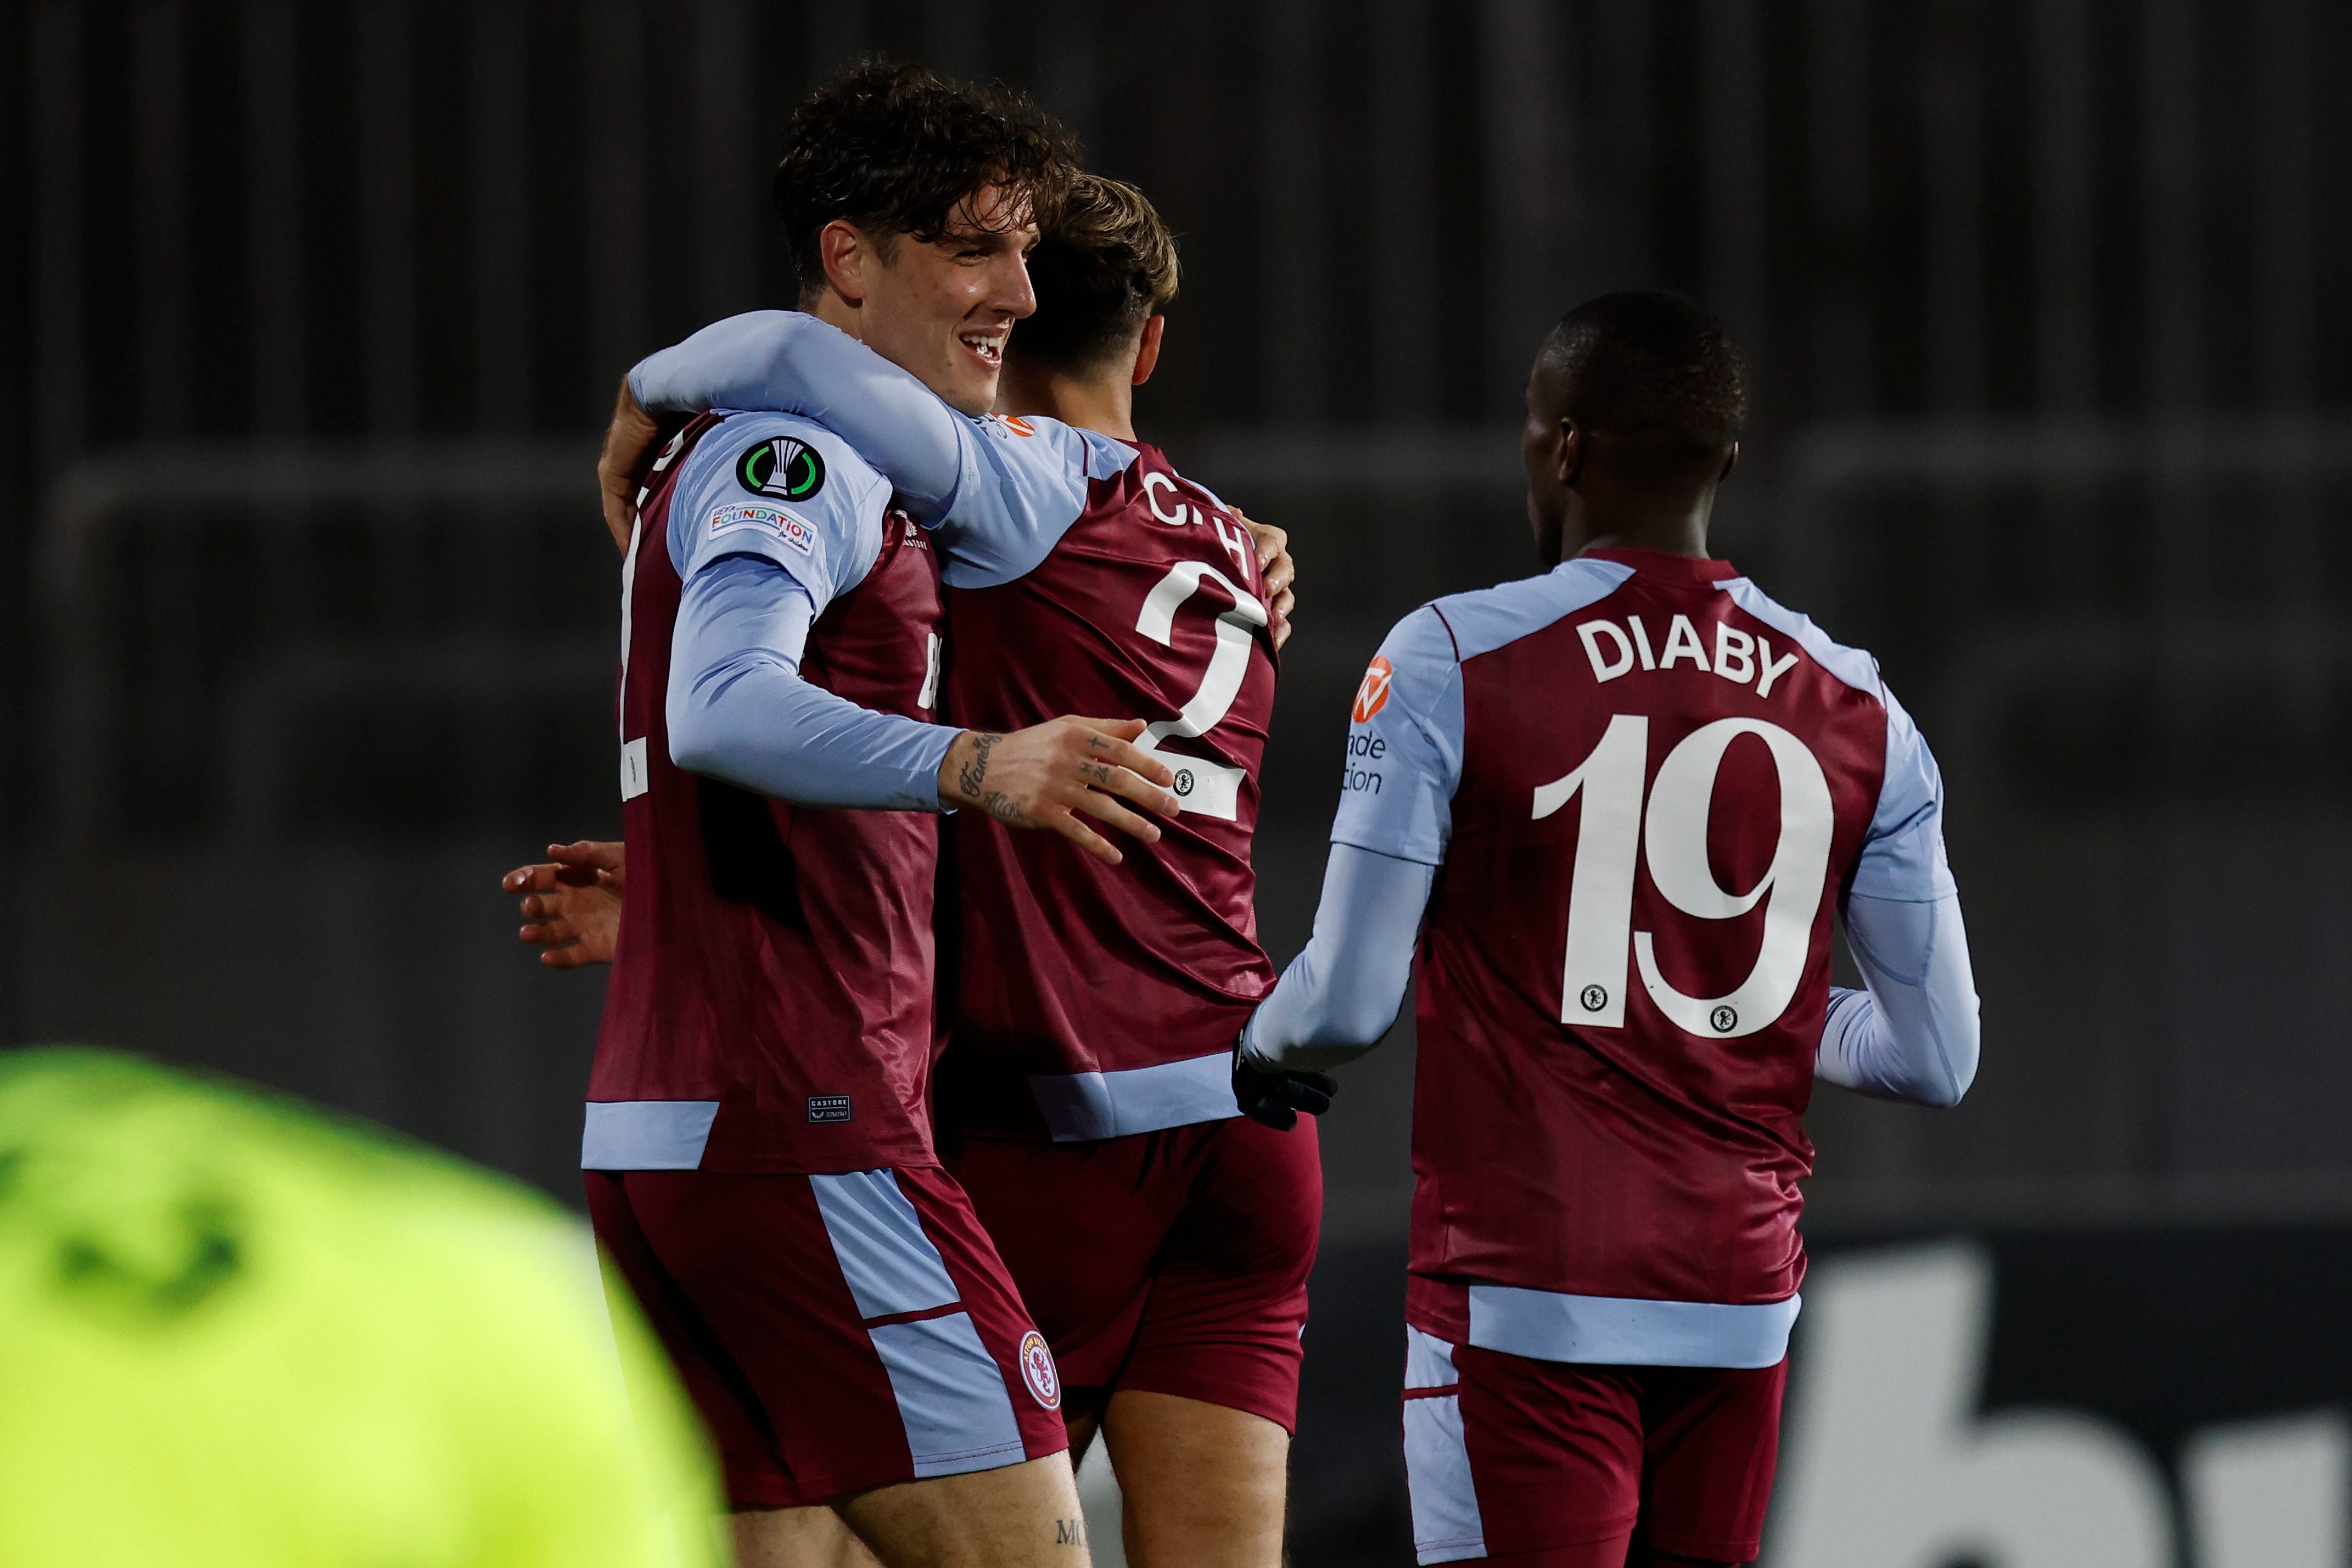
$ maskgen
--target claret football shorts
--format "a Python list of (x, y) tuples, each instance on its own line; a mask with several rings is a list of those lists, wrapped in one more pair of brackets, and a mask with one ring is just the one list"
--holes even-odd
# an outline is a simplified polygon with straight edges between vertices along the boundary
[(1116, 1389), (1168, 1394), (1245, 1411), (1295, 1431), (1303, 1331), (1322, 1206), (1321, 1168), (1313, 1117), (1285, 1132), (1235, 1117), (1098, 1141), (1055, 1142), (967, 1139), (946, 1155), (1048, 1340), (1067, 1387), (1072, 1413), (1095, 1415)]
[(1054, 1359), (956, 1182), (939, 1167), (902, 1167), (830, 1174), (734, 1174), (693, 1171), (585, 1172), (593, 1227), (666, 1345), (719, 1447), (730, 1504), (738, 1509), (814, 1505), (864, 1488), (1009, 1466), (1067, 1448)]
[(1786, 1362), (1760, 1369), (1609, 1366), (1549, 1362), (1455, 1343), (1409, 1327), (1403, 1414), (1404, 1446), (1418, 1561), (1423, 1565), (1486, 1558), (1524, 1568), (1618, 1568), (1637, 1529), (1650, 1548), (1708, 1563), (1746, 1563), (1756, 1558), (1775, 1468)]

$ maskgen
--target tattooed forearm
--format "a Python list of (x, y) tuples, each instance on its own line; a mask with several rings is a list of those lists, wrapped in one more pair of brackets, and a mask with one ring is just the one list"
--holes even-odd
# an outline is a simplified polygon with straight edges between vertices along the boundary
[(966, 799), (980, 799), (991, 755), (994, 748), (1004, 737), (999, 733), (974, 732), (972, 750), (963, 763), (958, 777), (959, 789)]
[(1086, 1542), (1085, 1519), (1081, 1518), (1056, 1520), (1056, 1545), (1070, 1545), (1084, 1546)]

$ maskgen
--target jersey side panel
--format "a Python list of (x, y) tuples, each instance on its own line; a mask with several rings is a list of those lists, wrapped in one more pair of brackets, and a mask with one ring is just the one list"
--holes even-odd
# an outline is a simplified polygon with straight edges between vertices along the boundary
[[(1872, 817), (1886, 750), (1886, 713), (1875, 695), (1840, 679), (1698, 574), (1643, 572), (1559, 622), (1463, 660), (1464, 761), (1446, 862), (1432, 900), (1420, 960), (1413, 1268), (1418, 1274), (1579, 1295), (1734, 1304), (1783, 1301), (1802, 1278), (1797, 1182), (1811, 1169), (1802, 1122), (1827, 995), (1832, 910)], [(1581, 874), (1583, 944), (1571, 958), (1570, 897)], [(1758, 973), (1786, 977), (1778, 988), (1740, 990)], [(1783, 885), (1734, 911), (1769, 873)], [(1773, 966), (1759, 970), (1769, 925), (1778, 929)]]
[[(642, 510), (628, 596), (628, 645), (620, 700), (625, 753), (635, 757), (640, 785), (623, 804), (630, 881), (590, 1090), (590, 1161), (612, 1168), (677, 1165), (730, 1172), (836, 1172), (933, 1162), (926, 1100), (932, 1018), (932, 892), (938, 823), (929, 814), (805, 810), (678, 769), (670, 762), (665, 714), (671, 641), (683, 585), (664, 541), (672, 488), (718, 417), (704, 416)], [(802, 667), (805, 678), (866, 707), (923, 719), (941, 609), (933, 555), (904, 518), (888, 518), (873, 567), (828, 605), (812, 630)], [(667, 1147), (646, 1148), (646, 1128), (683, 1128)]]
[[(1069, 713), (1151, 721), (1148, 742), (1174, 770), (1184, 807), (1151, 846), (1109, 832), (1126, 859), (1108, 867), (1055, 835), (1013, 832), (977, 813), (960, 813), (950, 827), (960, 910), (954, 1017), (941, 1097), (973, 1128), (1003, 1135), (1106, 1136), (1139, 1129), (1136, 1116), (1178, 1115), (1172, 1125), (1234, 1113), (1224, 1074), (1175, 1068), (1225, 1053), (1275, 974), (1256, 938), (1251, 843), (1276, 672), (1255, 548), (1243, 526), (1147, 447), (1131, 465), (1090, 480), (1088, 506), (1033, 569), (996, 586), (948, 590), (954, 642), (947, 685), (950, 721), (968, 727), (1007, 731)], [(1160, 1110), (1104, 1109), (1120, 1092), (1118, 1074), (1163, 1068), (1177, 1071), (1151, 1092)], [(1110, 1074), (1109, 1088), (1074, 1080)]]

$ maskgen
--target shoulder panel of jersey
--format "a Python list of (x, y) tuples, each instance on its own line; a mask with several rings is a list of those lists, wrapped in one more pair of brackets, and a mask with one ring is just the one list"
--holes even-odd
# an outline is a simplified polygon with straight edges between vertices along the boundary
[(1044, 416), (990, 416), (971, 421), (978, 435), (980, 468), (967, 472), (938, 530), (943, 581), (952, 588), (985, 588), (1014, 580), (1035, 569), (1087, 509), (1094, 482), (1115, 478), (1136, 463), (1139, 451), (1129, 443)]
[(1620, 563), (1578, 556), (1545, 574), (1432, 601), (1407, 616), (1393, 627), (1364, 676), (1353, 708), (1341, 798), (1331, 834), (1332, 841), (1433, 866), (1443, 862), (1451, 830), (1451, 801), (1460, 779), (1465, 721), (1461, 663), (1532, 634), (1606, 597), (1633, 575), (1633, 568)]
[(1867, 652), (1836, 643), (1809, 618), (1771, 600), (1751, 580), (1742, 577), (1719, 583), (1743, 611), (1788, 636), (1818, 664), (1848, 685), (1875, 697), (1885, 709), (1887, 719), (1886, 757), (1881, 792), (1855, 869), (1852, 890), (1865, 896), (1906, 902), (1934, 902), (1958, 891), (1948, 868), (1942, 831), (1943, 785), (1938, 766), (1912, 718), (1886, 687), (1874, 659)]
[(762, 412), (728, 414), (688, 454), (670, 499), (667, 543), (681, 582), (724, 555), (756, 555), (776, 563), (807, 591), (820, 615), (832, 600), (860, 584), (879, 556), (890, 490), (887, 482), (843, 440), (820, 425), (796, 416)]

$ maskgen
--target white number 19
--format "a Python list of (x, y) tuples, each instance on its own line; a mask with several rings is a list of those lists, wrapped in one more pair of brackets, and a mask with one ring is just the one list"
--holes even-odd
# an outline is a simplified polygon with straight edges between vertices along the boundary
[[(1643, 716), (1619, 715), (1578, 768), (1534, 792), (1532, 819), (1547, 818), (1580, 794), (1582, 805), (1570, 893), (1561, 1021), (1592, 1026), (1622, 1026), (1629, 961), (1637, 958), (1643, 985), (1661, 1012), (1681, 1030), (1704, 1037), (1730, 1038), (1753, 1034), (1774, 1022), (1791, 1002), (1803, 973), (1826, 874), (1834, 819), (1828, 784), (1818, 760), (1798, 737), (1774, 723), (1727, 717), (1700, 727), (1675, 747), (1659, 768), (1644, 816), (1643, 799), (1649, 721)], [(1745, 915), (1768, 896), (1761, 947), (1748, 979), (1724, 996), (1691, 998), (1660, 975), (1652, 932), (1631, 932), (1637, 842), (1645, 848), (1652, 882), (1671, 907), (1699, 919), (1720, 921)], [(1723, 889), (1715, 877), (1707, 851), (1708, 823), (1717, 774), (1730, 742), (1741, 734), (1756, 734), (1771, 751), (1779, 781), (1780, 825), (1771, 864), (1753, 888), (1739, 895)]]

